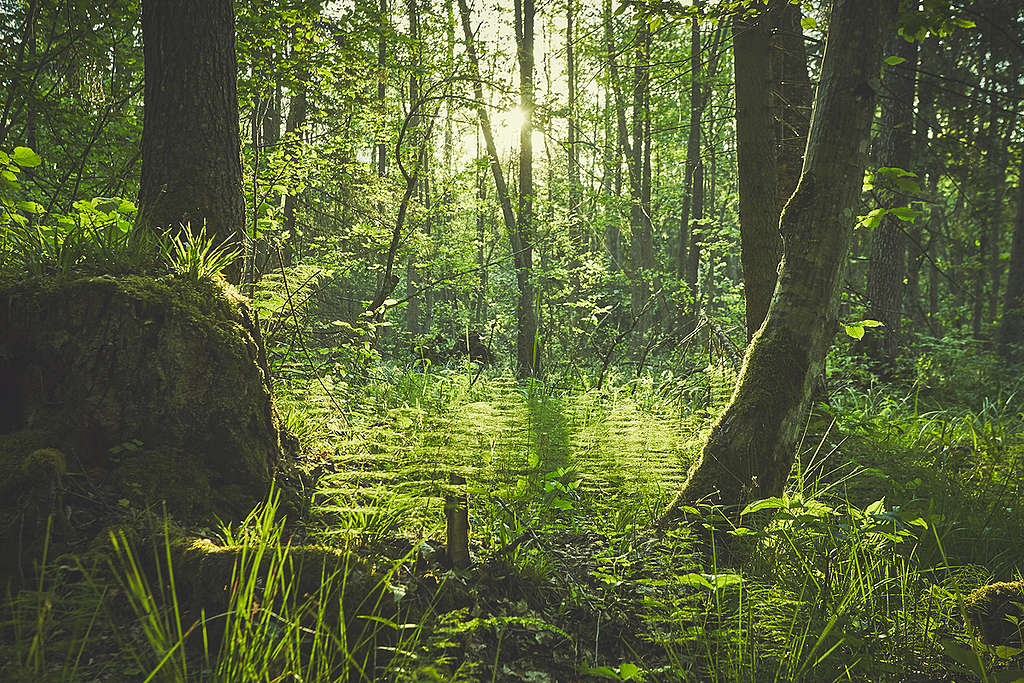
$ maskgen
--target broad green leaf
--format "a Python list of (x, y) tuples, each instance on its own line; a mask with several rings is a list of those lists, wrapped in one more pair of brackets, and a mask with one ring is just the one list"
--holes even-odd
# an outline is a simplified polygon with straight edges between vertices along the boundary
[(121, 200), (117, 198), (97, 197), (92, 200), (92, 205), (95, 209), (104, 213), (111, 213), (119, 210), (121, 205)]
[(817, 28), (817, 24), (816, 20), (812, 17), (803, 17), (800, 22), (803, 29), (809, 30)]
[(884, 323), (876, 320), (870, 319), (866, 319), (858, 322), (857, 324), (862, 326), (866, 328), (871, 328), (884, 327)]
[(741, 516), (761, 510), (766, 509), (776, 509), (788, 507), (787, 506), (786, 502), (780, 498), (776, 497), (770, 497), (772, 498), (762, 499), (748, 504), (741, 513)]
[(939, 643), (946, 655), (978, 676), (982, 678), (982, 667), (978, 655), (973, 649), (958, 641), (948, 638), (940, 638)]
[(860, 217), (859, 224), (870, 229), (877, 227), (881, 222), (882, 219), (887, 212), (887, 209), (874, 209), (866, 215)]
[(889, 56), (884, 59), (884, 62), (889, 65), (892, 66), (898, 65), (903, 63), (907, 60), (905, 58), (897, 56)]
[(742, 578), (739, 574), (722, 574), (710, 575), (715, 590), (742, 583)]
[(39, 203), (31, 201), (23, 201), (17, 203), (17, 208), (28, 213), (37, 214), (41, 214), (45, 212), (45, 208)]
[(908, 221), (913, 221), (923, 213), (910, 207), (897, 207), (890, 210), (891, 213), (901, 220)]
[(0, 150), (0, 165), (7, 165), (10, 161), (10, 156), (6, 153)]
[(864, 326), (855, 324), (848, 325), (844, 323), (843, 326), (847, 335), (857, 340), (863, 339), (865, 331)]
[(634, 680), (639, 678), (641, 670), (637, 665), (630, 663), (624, 663), (619, 668), (619, 676), (622, 681)]
[(701, 587), (711, 589), (713, 589), (713, 585), (704, 575), (696, 573), (689, 573), (679, 577), (679, 582), (683, 585), (694, 587)]
[(18, 146), (14, 148), (12, 157), (15, 163), (22, 167), (32, 168), (38, 166), (42, 163), (42, 158), (30, 148)]
[(865, 513), (869, 515), (877, 515), (885, 513), (885, 499), (884, 497), (874, 502), (865, 508)]

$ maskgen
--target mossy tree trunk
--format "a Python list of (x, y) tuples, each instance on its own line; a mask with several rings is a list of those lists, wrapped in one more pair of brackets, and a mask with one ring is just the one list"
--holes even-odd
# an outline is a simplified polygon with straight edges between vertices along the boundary
[[(205, 223), (207, 233), (219, 241), (240, 236), (244, 223), (236, 71), (234, 8), (231, 0), (144, 0), (142, 10), (142, 23), (145, 67), (144, 120), (142, 140), (142, 170), (139, 197), (139, 225), (171, 229), (189, 222), (196, 233)], [(237, 266), (228, 278), (237, 284), (240, 272)]]
[(855, 204), (862, 186), (868, 136), (874, 112), (884, 28), (890, 29), (896, 0), (835, 0), (801, 178), (796, 191), (782, 212), (783, 257), (777, 286), (765, 322), (751, 342), (732, 400), (712, 429), (701, 455), (662, 522), (672, 519), (682, 504), (706, 500), (737, 507), (749, 500), (781, 493), (794, 460), (795, 444), (836, 326), (836, 315), (851, 231), (856, 219)]

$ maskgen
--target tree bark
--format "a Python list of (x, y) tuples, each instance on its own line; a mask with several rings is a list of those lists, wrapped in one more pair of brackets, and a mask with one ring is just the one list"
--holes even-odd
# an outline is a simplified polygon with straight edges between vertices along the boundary
[(519, 202), (513, 242), (514, 260), (519, 295), (517, 301), (517, 375), (521, 378), (537, 375), (540, 365), (540, 353), (537, 305), (537, 295), (532, 269), (534, 232), (533, 199), (533, 148), (532, 143), (534, 103), (534, 30), (535, 0), (515, 0), (515, 23), (520, 81), (520, 107), (523, 118), (520, 134), (519, 167), (518, 171), (519, 189)]
[(873, 116), (884, 26), (890, 29), (896, 0), (835, 0), (801, 178), (797, 189), (782, 213), (783, 256), (777, 288), (765, 322), (750, 344), (735, 392), (725, 411), (713, 427), (701, 454), (678, 496), (662, 518), (664, 524), (676, 516), (681, 505), (708, 500), (728, 506), (741, 506), (747, 501), (781, 493), (795, 458), (795, 445), (837, 323), (837, 310), (857, 200), (866, 164), (867, 140)]
[(777, 149), (771, 101), (771, 77), (772, 47), (770, 37), (773, 13), (778, 11), (777, 1), (774, 7), (753, 18), (738, 14), (733, 23), (733, 45), (735, 80), (737, 157), (741, 258), (743, 273), (747, 338), (751, 339), (763, 321), (768, 309), (775, 287), (782, 242), (778, 221), (781, 209), (776, 190), (779, 183)]
[[(868, 318), (882, 322), (885, 326), (864, 340), (864, 350), (877, 361), (891, 361), (896, 355), (901, 325), (904, 295), (906, 241), (902, 221), (893, 214), (885, 215), (872, 235), (867, 277)], [(884, 92), (875, 160), (879, 166), (910, 170), (914, 119), (915, 74), (917, 62), (917, 45), (894, 33), (886, 44), (886, 53), (905, 59), (900, 65), (885, 67), (883, 85)], [(887, 204), (907, 204), (907, 197), (887, 189), (880, 192)]]
[(748, 19), (739, 14), (734, 22), (733, 40), (736, 81), (736, 115), (740, 226), (747, 336), (750, 340), (762, 323), (774, 292), (782, 244), (778, 223), (782, 208), (796, 187), (806, 143), (810, 95), (799, 8), (782, 0), (771, 0), (760, 15)]
[[(233, 4), (228, 0), (144, 0), (142, 14), (145, 68), (144, 112), (141, 185), (139, 195), (139, 226), (174, 230), (179, 224), (190, 223), (196, 232), (205, 224), (207, 234), (218, 240), (237, 238), (243, 229), (244, 216), (236, 76), (237, 69)], [(236, 284), (241, 274), (237, 265), (227, 274)]]
[(1010, 256), (1008, 277), (1003, 302), (1003, 311), (997, 334), (998, 349), (1001, 355), (1008, 359), (1017, 361), (1024, 360), (1024, 304), (1024, 161), (1022, 161), (1018, 182), (1018, 202)]

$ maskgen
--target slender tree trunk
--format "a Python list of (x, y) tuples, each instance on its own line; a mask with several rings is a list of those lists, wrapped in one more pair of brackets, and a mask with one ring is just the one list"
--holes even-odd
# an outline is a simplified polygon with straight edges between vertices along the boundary
[(515, 261), (519, 296), (517, 302), (517, 373), (520, 378), (537, 375), (540, 367), (540, 348), (537, 293), (533, 277), (534, 210), (533, 205), (533, 147), (532, 143), (534, 103), (534, 30), (535, 8), (534, 0), (515, 0), (515, 21), (520, 81), (520, 107), (523, 117), (520, 133), (519, 167), (518, 171), (519, 189), (519, 202), (516, 226), (518, 249)]
[(746, 306), (746, 324), (748, 341), (762, 324), (774, 291), (782, 245), (778, 223), (782, 208), (795, 189), (801, 168), (809, 118), (810, 92), (799, 7), (782, 0), (771, 0), (760, 15), (752, 18), (736, 17), (733, 34), (737, 111), (736, 116), (741, 248)]
[(779, 185), (776, 132), (771, 101), (772, 75), (772, 46), (769, 33), (775, 24), (773, 14), (779, 10), (777, 1), (774, 8), (752, 18), (737, 14), (733, 26), (733, 46), (735, 81), (739, 211), (747, 338), (751, 339), (764, 320), (775, 288), (778, 263), (781, 256), (782, 243), (778, 220), (781, 210), (776, 189)]
[[(643, 310), (650, 295), (650, 282), (653, 266), (653, 240), (650, 210), (650, 153), (648, 111), (647, 103), (649, 92), (650, 31), (646, 13), (638, 9), (633, 81), (632, 124), (632, 140), (629, 161), (629, 170), (631, 201), (631, 248), (632, 312), (635, 317)], [(645, 314), (638, 325), (639, 331), (643, 332), (649, 324), (648, 318)]]
[[(885, 326), (863, 341), (864, 350), (875, 360), (892, 361), (898, 349), (904, 294), (906, 241), (902, 221), (893, 214), (885, 215), (872, 234), (867, 277), (868, 318), (882, 322)], [(894, 32), (889, 38), (886, 48), (887, 54), (898, 56), (905, 60), (901, 65), (885, 67), (883, 82), (883, 97), (875, 161), (878, 166), (910, 170), (914, 119), (915, 74), (917, 62), (917, 44), (905, 40)], [(907, 199), (903, 194), (885, 190), (880, 192), (885, 202), (891, 204), (907, 204)]]
[[(145, 116), (142, 139), (142, 172), (139, 199), (139, 225), (149, 228), (174, 229), (182, 223), (191, 223), (195, 232), (205, 224), (207, 234), (218, 240), (239, 238), (244, 222), (236, 72), (234, 9), (230, 0), (144, 0), (142, 14), (145, 68)], [(237, 284), (241, 273), (237, 264), (226, 275)]]
[[(419, 274), (417, 264), (419, 255), (413, 239), (414, 248), (409, 253), (406, 268), (407, 303), (406, 308), (406, 330), (411, 335), (417, 335), (421, 332), (420, 309)], [(414, 106), (421, 98), (420, 90), (419, 69), (421, 61), (421, 52), (418, 5), (416, 0), (407, 0), (410, 48), (412, 52), (411, 59), (411, 70), (408, 87), (410, 107)], [(415, 163), (420, 178), (425, 177), (425, 143), (422, 139), (422, 127), (419, 122), (421, 117), (417, 116), (411, 127), (410, 144), (414, 151)], [(419, 181), (413, 195), (418, 194), (421, 204), (424, 199), (424, 182)]]
[(567, 119), (568, 132), (567, 145), (568, 180), (568, 215), (570, 246), (570, 258), (576, 262), (586, 245), (582, 222), (579, 215), (581, 190), (580, 183), (579, 152), (577, 148), (578, 138), (576, 109), (577, 85), (574, 33), (576, 10), (575, 0), (566, 0), (566, 63), (568, 86)]
[(698, 297), (697, 282), (701, 246), (700, 240), (704, 193), (703, 164), (701, 157), (701, 120), (705, 104), (704, 99), (704, 89), (701, 79), (701, 38), (699, 17), (695, 16), (691, 21), (691, 47), (690, 62), (691, 74), (690, 97), (690, 117), (687, 144), (685, 179), (688, 190), (688, 211), (685, 211), (686, 227), (681, 227), (679, 257), (686, 260), (680, 265), (687, 287), (687, 294), (692, 300), (693, 306), (691, 312), (696, 310)]
[(712, 430), (682, 490), (663, 518), (663, 523), (676, 516), (681, 505), (706, 500), (737, 507), (750, 500), (780, 494), (793, 464), (796, 444), (812, 394), (837, 325), (837, 310), (857, 201), (862, 183), (883, 41), (883, 27), (890, 31), (896, 0), (835, 0), (800, 183), (782, 214), (783, 254), (777, 287), (766, 320), (750, 344), (733, 398)]
[(998, 350), (1005, 358), (1018, 361), (1024, 360), (1024, 160), (1022, 160), (1018, 180), (1017, 211), (1014, 225), (1007, 283), (1003, 300), (1003, 311), (997, 333)]

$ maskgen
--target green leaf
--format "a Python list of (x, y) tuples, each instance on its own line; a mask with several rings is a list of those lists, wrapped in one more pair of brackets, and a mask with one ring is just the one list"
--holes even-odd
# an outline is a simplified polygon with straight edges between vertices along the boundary
[(879, 208), (881, 209), (874, 209), (866, 215), (860, 217), (859, 224), (870, 229), (877, 227), (888, 210)]
[(877, 515), (885, 513), (885, 497), (881, 498), (881, 499), (874, 502), (865, 508), (865, 513), (869, 515)]
[(865, 331), (863, 326), (855, 324), (849, 325), (844, 323), (843, 326), (847, 335), (857, 340), (863, 339)]
[(816, 20), (812, 17), (803, 17), (800, 22), (803, 29), (807, 30), (811, 30), (817, 28), (817, 24)]
[(740, 514), (740, 517), (760, 510), (771, 510), (786, 507), (786, 502), (780, 498), (773, 497), (771, 498), (763, 498), (747, 505)]
[(939, 643), (946, 655), (979, 677), (983, 676), (981, 663), (977, 654), (973, 649), (958, 641), (948, 638), (940, 638)]
[(898, 65), (903, 63), (907, 60), (905, 58), (897, 56), (889, 56), (884, 59), (884, 62), (889, 65), (892, 66)]
[(619, 668), (619, 676), (622, 681), (634, 680), (639, 678), (641, 670), (637, 665), (630, 663), (624, 663)]
[(884, 327), (884, 323), (876, 320), (870, 319), (862, 320), (856, 323), (866, 328), (871, 328)]
[(97, 210), (108, 214), (119, 210), (121, 205), (121, 200), (118, 198), (97, 197), (92, 200), (92, 206)]
[(914, 221), (922, 212), (909, 207), (897, 207), (890, 210), (891, 213), (901, 220), (906, 221)]
[(742, 583), (742, 578), (739, 574), (722, 574), (710, 575), (715, 590)]
[(27, 213), (38, 214), (45, 213), (45, 208), (39, 203), (31, 201), (23, 201), (17, 203), (17, 208)]
[(22, 167), (32, 168), (38, 166), (42, 163), (42, 158), (30, 148), (18, 146), (14, 148), (12, 157), (15, 163)]
[(689, 573), (679, 577), (679, 582), (683, 585), (694, 587), (701, 587), (711, 589), (713, 589), (713, 585), (704, 575), (696, 573)]

